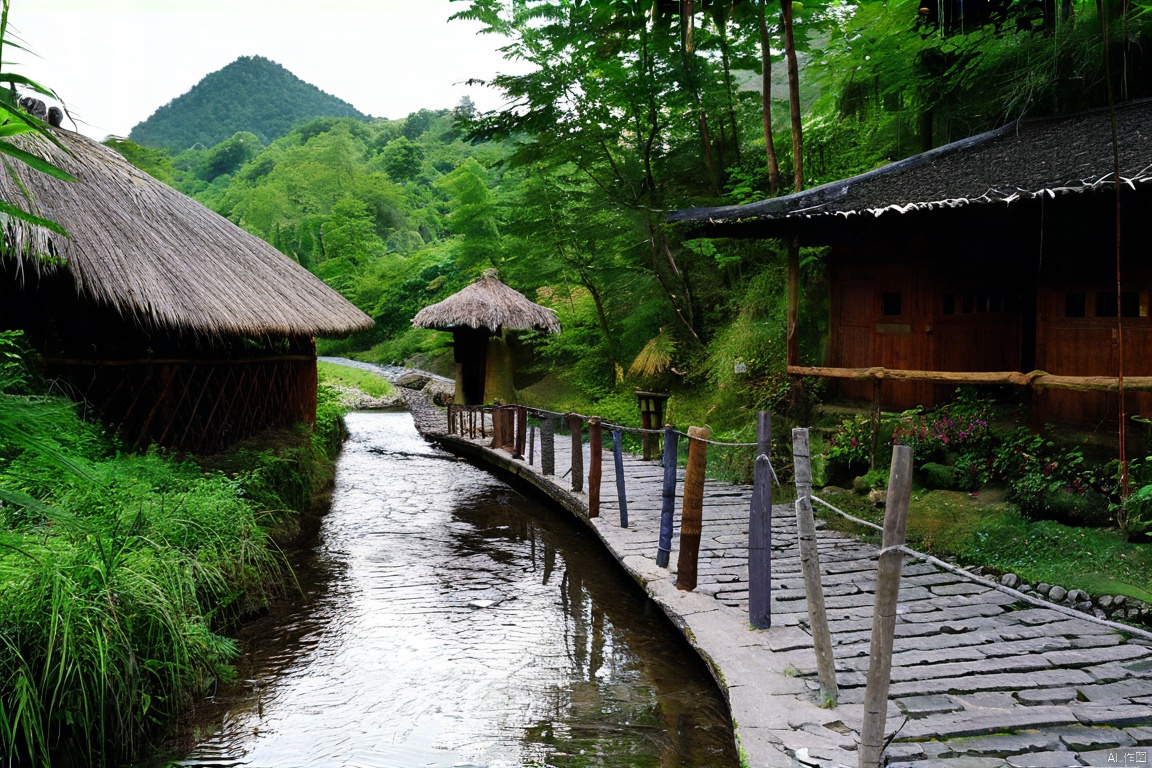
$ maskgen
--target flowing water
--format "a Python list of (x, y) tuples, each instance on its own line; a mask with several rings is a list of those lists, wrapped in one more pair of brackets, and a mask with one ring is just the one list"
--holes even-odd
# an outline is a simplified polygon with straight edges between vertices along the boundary
[(351, 436), (339, 461), (336, 492), (314, 548), (295, 565), (305, 599), (246, 628), (239, 690), (218, 695), (214, 723), (179, 763), (188, 766), (324, 766), (416, 768), (426, 766), (700, 766), (721, 768), (738, 765), (727, 708), (705, 668), (673, 626), (615, 564), (592, 535), (563, 513), (525, 496), (490, 475), (421, 440), (407, 413), (354, 413), (347, 418)]

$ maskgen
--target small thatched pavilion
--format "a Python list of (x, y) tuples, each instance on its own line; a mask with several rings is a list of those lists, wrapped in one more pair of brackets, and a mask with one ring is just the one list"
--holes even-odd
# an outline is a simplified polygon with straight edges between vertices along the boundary
[(315, 336), (342, 336), (371, 326), (371, 319), (279, 251), (191, 199), (133, 167), (114, 151), (72, 132), (54, 128), (60, 147), (36, 136), (21, 145), (77, 178), (75, 182), (61, 181), (14, 162), (13, 174), (0, 173), (0, 199), (25, 207), (30, 198), (38, 214), (63, 226), (69, 237), (11, 219), (4, 219), (4, 238), (0, 254), (0, 328), (22, 329), (44, 358), (47, 373), (66, 382), (130, 443), (157, 443), (182, 449), (213, 450), (265, 428), (314, 421), (316, 397)]
[(540, 306), (500, 281), (494, 269), (489, 269), (479, 280), (444, 300), (421, 310), (412, 320), (413, 327), (453, 332), (456, 375), (455, 403), (466, 405), (475, 405), (495, 401), (510, 402), (513, 397), (513, 371), (512, 356), (504, 332), (510, 330), (538, 330), (550, 333), (559, 333), (561, 329), (554, 310)]

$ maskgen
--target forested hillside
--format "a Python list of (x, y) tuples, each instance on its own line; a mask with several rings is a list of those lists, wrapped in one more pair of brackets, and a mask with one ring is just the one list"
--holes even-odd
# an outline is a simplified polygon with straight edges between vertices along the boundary
[(366, 117), (350, 104), (300, 79), (279, 64), (261, 56), (245, 56), (206, 76), (189, 91), (161, 107), (146, 120), (135, 126), (129, 134), (130, 140), (146, 146), (177, 151), (197, 146), (210, 147), (240, 131), (251, 132), (264, 144), (284, 135), (296, 125), (316, 117)]
[[(630, 412), (631, 386), (674, 387), (683, 405), (735, 429), (758, 406), (780, 411), (796, 405), (784, 368), (787, 247), (768, 241), (689, 240), (664, 222), (668, 211), (686, 206), (747, 202), (849, 176), (1019, 118), (1107, 104), (1106, 59), (1100, 21), (1094, 2), (993, 2), (961, 6), (915, 3), (756, 2), (676, 4), (597, 0), (581, 3), (472, 1), (459, 14), (511, 39), (506, 54), (534, 65), (527, 73), (493, 81), (514, 106), (503, 112), (477, 115), (469, 102), (442, 112), (422, 111), (396, 121), (315, 120), (268, 144), (252, 133), (237, 133), (208, 148), (170, 156), (124, 142), (118, 148), (148, 171), (175, 184), (312, 269), (378, 320), (375, 332), (342, 345), (344, 351), (387, 361), (445, 350), (443, 335), (409, 329), (411, 315), (495, 266), (510, 285), (559, 311), (566, 331), (538, 342), (536, 375), (529, 368), (518, 385), (528, 388), (547, 370), (553, 396)], [(1111, 20), (1114, 98), (1136, 98), (1149, 89), (1146, 15), (1132, 13)], [(824, 306), (822, 252), (800, 253), (804, 323), (800, 357), (809, 363), (821, 360)]]

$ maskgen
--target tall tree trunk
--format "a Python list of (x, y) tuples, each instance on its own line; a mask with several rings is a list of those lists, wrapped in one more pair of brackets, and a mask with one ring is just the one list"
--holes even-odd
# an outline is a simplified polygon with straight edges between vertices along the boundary
[(671, 289), (660, 267), (660, 251), (664, 251), (673, 269), (679, 275), (679, 271), (671, 257), (663, 232), (655, 227), (649, 220), (649, 241), (652, 259), (652, 269), (655, 276), (665, 293), (678, 319), (695, 340), (699, 342), (700, 338), (693, 326), (692, 320), (686, 316), (675, 294)]
[(692, 60), (691, 51), (685, 46), (681, 53), (681, 62), (684, 74), (684, 86), (695, 105), (698, 129), (702, 147), (703, 156), (713, 195), (719, 196), (721, 187), (720, 178), (720, 169), (715, 156), (715, 151), (709, 127), (707, 114), (702, 96), (696, 84), (695, 76), (692, 67)]
[(683, 14), (682, 21), (684, 32), (684, 50), (690, 54), (694, 51), (694, 15), (695, 13), (694, 0), (683, 0)]
[(611, 332), (601, 293), (590, 279), (586, 266), (578, 263), (575, 268), (581, 282), (588, 291), (593, 300), (602, 334), (608, 351), (609, 357), (614, 369), (618, 366), (615, 341)]
[(730, 48), (727, 29), (728, 17), (720, 10), (716, 10), (713, 17), (717, 28), (722, 58), (721, 57), (725, 88), (726, 107), (727, 109), (731, 144), (735, 163), (739, 164), (741, 159), (740, 150), (739, 127), (736, 113), (731, 66)]
[(765, 5), (771, 0), (759, 0), (757, 7), (757, 18), (761, 49), (762, 75), (762, 117), (771, 195), (777, 195), (780, 185), (780, 170), (773, 139), (771, 109), (771, 80), (772, 76), (771, 59), (771, 47), (766, 20)]
[(792, 137), (795, 191), (800, 192), (803, 188), (803, 173), (802, 130), (797, 59), (795, 47), (792, 0), (781, 0), (784, 37), (787, 66)]

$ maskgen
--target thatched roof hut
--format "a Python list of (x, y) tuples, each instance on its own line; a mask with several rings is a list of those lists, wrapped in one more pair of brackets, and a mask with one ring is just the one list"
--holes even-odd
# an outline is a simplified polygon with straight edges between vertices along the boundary
[(477, 281), (442, 301), (422, 309), (412, 320), (413, 327), (451, 331), (462, 328), (486, 329), (495, 335), (504, 330), (539, 330), (554, 334), (559, 333), (561, 328), (554, 310), (535, 304), (522, 294), (499, 281), (496, 270), (490, 269)]
[[(63, 237), (36, 226), (13, 220), (6, 221), (5, 253), (20, 268), (50, 273), (62, 268), (69, 275), (80, 297), (111, 308), (146, 328), (222, 336), (312, 335), (339, 336), (370, 327), (373, 321), (297, 263), (213, 211), (135, 168), (117, 153), (81, 135), (57, 128), (54, 132), (63, 149), (41, 138), (25, 140), (24, 147), (77, 178), (77, 183), (58, 180), (17, 162), (12, 164), (18, 182), (9, 174), (0, 172), (0, 199), (19, 205), (25, 200), (20, 184), (29, 192), (39, 214), (64, 226), (70, 237)], [(48, 254), (63, 262), (61, 267), (42, 266), (27, 254)]]
[(453, 332), (456, 370), (456, 403), (472, 405), (499, 400), (507, 402), (512, 398), (512, 357), (504, 336), (505, 330), (538, 330), (553, 334), (560, 333), (561, 327), (554, 310), (536, 304), (499, 280), (495, 270), (490, 269), (477, 281), (444, 300), (421, 310), (412, 320), (413, 327), (449, 331)]
[(74, 176), (74, 183), (60, 180), (13, 162), (13, 175), (0, 172), (0, 198), (60, 224), (68, 237), (5, 216), (0, 262), (0, 328), (22, 328), (43, 355), (49, 374), (61, 376), (130, 441), (197, 449), (214, 449), (262, 428), (315, 419), (315, 335), (342, 336), (372, 326), (372, 320), (298, 264), (228, 220), (132, 166), (117, 153), (76, 133), (54, 128), (60, 147), (41, 137), (19, 137), (23, 147)]

